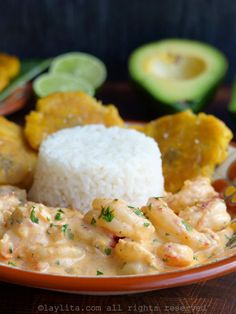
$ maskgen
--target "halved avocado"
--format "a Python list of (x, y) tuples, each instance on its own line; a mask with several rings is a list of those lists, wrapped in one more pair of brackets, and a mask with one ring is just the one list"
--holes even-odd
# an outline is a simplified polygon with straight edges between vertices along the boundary
[(151, 95), (154, 100), (169, 106), (170, 111), (181, 111), (189, 108), (196, 112), (200, 110), (216, 89), (223, 79), (227, 71), (228, 63), (224, 55), (217, 49), (209, 45), (197, 41), (177, 39), (169, 39), (148, 44), (138, 48), (131, 55), (129, 61), (129, 71), (132, 79)]

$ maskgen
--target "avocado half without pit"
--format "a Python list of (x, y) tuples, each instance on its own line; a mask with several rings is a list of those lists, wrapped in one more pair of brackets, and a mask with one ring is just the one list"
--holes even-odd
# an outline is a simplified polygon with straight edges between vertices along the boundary
[[(226, 58), (220, 51), (209, 45), (197, 41), (176, 39), (169, 39), (148, 44), (138, 48), (131, 55), (129, 61), (129, 70), (131, 78), (143, 89), (150, 95), (153, 100), (166, 105), (168, 111), (180, 111), (190, 109), (196, 112), (200, 110), (210, 98), (218, 86), (224, 78), (227, 71), (228, 65)], [(160, 107), (156, 106), (157, 110)]]

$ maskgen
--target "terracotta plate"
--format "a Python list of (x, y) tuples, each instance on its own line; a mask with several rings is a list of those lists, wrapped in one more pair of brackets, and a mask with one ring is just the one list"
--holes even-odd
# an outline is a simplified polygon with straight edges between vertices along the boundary
[(114, 277), (84, 277), (62, 276), (26, 271), (6, 266), (0, 266), (0, 279), (7, 282), (19, 284), (34, 287), (73, 293), (84, 294), (109, 295), (114, 294), (123, 294), (143, 292), (167, 288), (190, 284), (214, 278), (225, 275), (236, 270), (236, 256), (234, 256), (229, 258), (207, 265), (186, 270), (153, 275), (134, 276)]
[[(104, 295), (113, 294), (124, 294), (142, 292), (173, 287), (195, 283), (201, 281), (210, 279), (225, 275), (232, 272), (236, 271), (236, 255), (235, 255), (210, 264), (189, 269), (160, 274), (136, 276), (108, 277), (88, 277), (62, 276), (27, 271), (12, 267), (3, 265), (0, 265), (0, 280), (12, 283), (34, 287), (62, 291), (71, 293)], [(232, 168), (232, 164), (236, 159), (236, 148), (231, 145), (228, 159), (215, 171), (214, 179), (226, 179), (229, 174), (228, 169)]]

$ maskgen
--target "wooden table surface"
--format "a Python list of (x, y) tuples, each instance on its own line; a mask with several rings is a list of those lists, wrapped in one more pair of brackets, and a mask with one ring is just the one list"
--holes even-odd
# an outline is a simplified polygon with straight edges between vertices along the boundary
[[(0, 285), (0, 313), (9, 313), (13, 314), (22, 313), (204, 313), (225, 314), (236, 313), (236, 274), (233, 273), (224, 277), (183, 287), (168, 289), (145, 293), (131, 295), (113, 296), (97, 296), (75, 295), (18, 286), (1, 282)], [(137, 95), (129, 84), (125, 82), (118, 83), (107, 83), (97, 96), (106, 103), (110, 102), (116, 104), (119, 109), (121, 114), (125, 119), (134, 120), (147, 120), (154, 119), (157, 114)], [(206, 109), (207, 113), (212, 113), (224, 120), (231, 129), (235, 132), (236, 126), (227, 111), (226, 107), (229, 100), (230, 92), (230, 88), (224, 87), (218, 93), (215, 98)], [(32, 101), (24, 110), (10, 116), (11, 120), (22, 122), (25, 114), (33, 105)]]

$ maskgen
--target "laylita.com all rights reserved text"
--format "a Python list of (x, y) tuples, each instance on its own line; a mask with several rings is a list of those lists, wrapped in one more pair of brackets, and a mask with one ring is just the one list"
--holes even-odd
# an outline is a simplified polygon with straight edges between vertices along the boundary
[(45, 313), (75, 312), (79, 313), (84, 312), (84, 313), (89, 312), (114, 313), (117, 312), (143, 313), (158, 312), (164, 313), (162, 312), (171, 313), (207, 313), (207, 305), (164, 305), (160, 306), (160, 305), (135, 304), (123, 306), (124, 305), (117, 303), (119, 304), (113, 304), (104, 306), (98, 305), (84, 305), (84, 306), (72, 304), (40, 304), (36, 307), (38, 312)]

